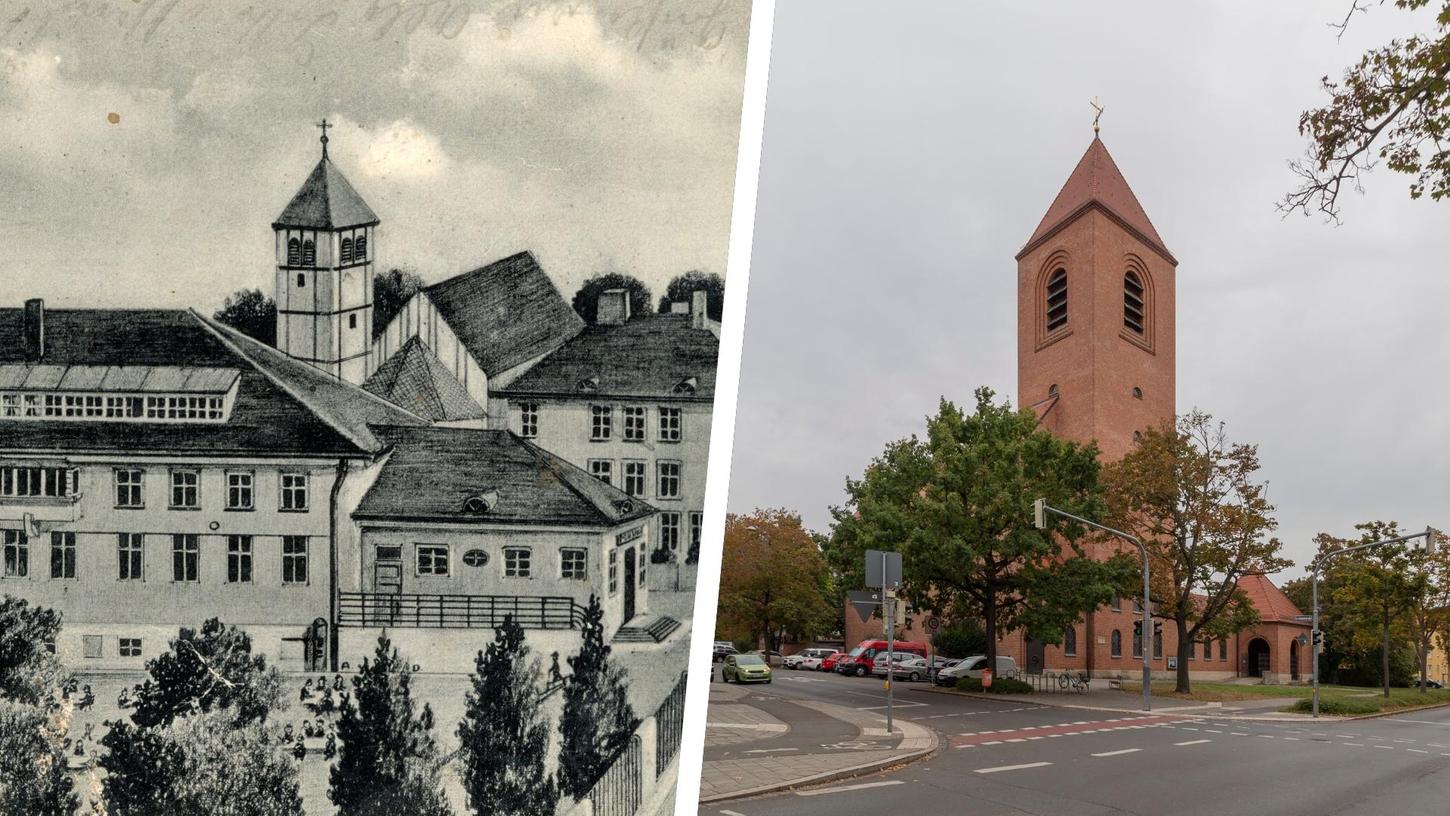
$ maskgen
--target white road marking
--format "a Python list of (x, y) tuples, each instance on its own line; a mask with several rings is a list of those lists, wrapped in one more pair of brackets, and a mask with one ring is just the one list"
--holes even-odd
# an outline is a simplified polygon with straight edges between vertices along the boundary
[(1174, 744), (1175, 747), (1189, 746), (1194, 745), (1208, 743), (1213, 740), (1208, 739), (1200, 739), (1196, 740), (1193, 740), (1175, 743)]
[(1143, 749), (1137, 748), (1128, 748), (1119, 750), (1090, 754), (1094, 757), (1108, 757), (1132, 753), (1141, 751)]
[(756, 749), (744, 751), (743, 753), (750, 754), (785, 752), (796, 751), (800, 749), (794, 748), (773, 748), (771, 749)]
[(1000, 766), (989, 768), (976, 769), (974, 772), (980, 774), (986, 774), (1043, 767), (1054, 764), (1050, 762), (1036, 762), (1016, 765), (1004, 766)]
[(840, 786), (829, 788), (796, 791), (797, 796), (812, 796), (854, 791), (865, 789), (904, 784), (899, 780), (883, 781)]
[(1430, 753), (1427, 750), (1411, 748), (1405, 749), (1410, 752), (1425, 754)]
[(743, 816), (745, 815), (732, 810), (721, 810), (718, 812), (724, 816)]
[(1394, 750), (1394, 746), (1384, 745), (1375, 745), (1370, 747), (1372, 747), (1381, 749)]
[(1342, 745), (1353, 747), (1364, 747), (1364, 744), (1362, 743), (1343, 742)]

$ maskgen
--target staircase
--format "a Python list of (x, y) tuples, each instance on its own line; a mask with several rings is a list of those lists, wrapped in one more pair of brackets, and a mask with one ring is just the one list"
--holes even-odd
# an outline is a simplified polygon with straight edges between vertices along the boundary
[(672, 617), (645, 614), (634, 617), (617, 631), (612, 640), (617, 643), (661, 643), (680, 627), (680, 622)]

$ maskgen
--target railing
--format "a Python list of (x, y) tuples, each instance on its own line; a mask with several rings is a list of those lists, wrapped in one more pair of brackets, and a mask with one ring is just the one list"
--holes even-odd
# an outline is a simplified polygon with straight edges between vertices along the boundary
[(1090, 687), (1090, 679), (1085, 672), (1077, 671), (1045, 671), (1038, 674), (1020, 674), (1017, 679), (1023, 680), (1032, 685), (1035, 692), (1064, 693), (1071, 692), (1086, 693)]
[(675, 687), (656, 711), (657, 732), (656, 743), (656, 777), (662, 774), (678, 751), (682, 738), (687, 673), (682, 672)]
[(588, 795), (593, 816), (633, 816), (641, 806), (643, 794), (641, 735), (635, 733), (624, 750), (617, 756), (607, 771), (592, 788)]
[(344, 592), (339, 594), (339, 626), (381, 626), (423, 628), (474, 628), (489, 629), (501, 626), (506, 616), (510, 616), (524, 629), (566, 629), (581, 628), (585, 609), (569, 597), (481, 595), (408, 594), (368, 592)]

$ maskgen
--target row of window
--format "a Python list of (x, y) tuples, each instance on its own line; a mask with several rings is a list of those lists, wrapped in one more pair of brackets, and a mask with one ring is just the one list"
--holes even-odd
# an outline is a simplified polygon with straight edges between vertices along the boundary
[[(681, 513), (674, 511), (660, 512), (661, 538), (661, 546), (670, 550), (678, 550), (681, 536)], [(697, 549), (701, 542), (703, 516), (702, 512), (695, 511), (688, 514), (690, 547)]]
[[(610, 549), (607, 557), (608, 569), (608, 593), (612, 596), (616, 594), (619, 588), (619, 549)], [(636, 580), (637, 586), (644, 586), (646, 575), (646, 566), (647, 560), (644, 547), (635, 551), (636, 565)]]
[[(1111, 632), (1110, 643), (1110, 653), (1113, 658), (1123, 657), (1123, 632), (1116, 629)], [(1153, 657), (1160, 660), (1163, 656), (1163, 637), (1161, 633), (1155, 633), (1153, 640)], [(1212, 640), (1202, 641), (1202, 660), (1212, 661)], [(1142, 658), (1142, 643), (1138, 638), (1130, 636), (1133, 657)], [(1219, 661), (1226, 662), (1228, 658), (1227, 640), (1219, 639), (1218, 644)], [(1076, 655), (1074, 631), (1068, 630), (1068, 634), (1074, 648), (1068, 652), (1065, 639), (1064, 654), (1069, 656)], [(1188, 652), (1188, 660), (1195, 660), (1197, 643)]]
[[(622, 406), (620, 410), (621, 418), (618, 438), (626, 442), (645, 442), (649, 437), (649, 409), (644, 406)], [(657, 408), (655, 417), (656, 441), (666, 443), (677, 443), (683, 440), (682, 408), (661, 406)], [(615, 407), (611, 405), (591, 404), (590, 441), (610, 441), (616, 437)], [(538, 437), (540, 422), (540, 405), (536, 402), (518, 403), (520, 435), (526, 438)]]
[[(416, 544), (415, 549), (415, 575), (426, 577), (448, 577), (452, 576), (450, 547), (446, 544)], [(534, 578), (533, 548), (524, 546), (509, 546), (503, 548), (503, 575), (507, 578)], [(586, 580), (588, 576), (588, 550), (583, 548), (564, 547), (559, 549), (560, 578), (568, 580)], [(380, 560), (390, 556), (385, 551), (394, 548), (379, 548)]]
[[(169, 471), (169, 507), (173, 509), (197, 509), (201, 508), (200, 471), (195, 469), (174, 468)], [(287, 512), (306, 512), (309, 508), (309, 477), (305, 472), (284, 472), (279, 473), (277, 510)], [(133, 468), (119, 468), (114, 471), (115, 507), (126, 509), (145, 508), (144, 488), (145, 471)], [(225, 510), (255, 510), (256, 475), (251, 471), (225, 471)]]
[[(656, 487), (654, 499), (682, 499), (682, 462), (674, 460), (661, 460), (656, 462)], [(621, 490), (632, 497), (647, 498), (647, 462), (643, 460), (622, 460), (621, 465), (621, 478), (618, 484)], [(606, 459), (589, 459), (587, 463), (589, 474), (607, 484), (615, 485), (615, 461)]]
[[(117, 538), (117, 579), (123, 581), (143, 581), (146, 573), (146, 533), (118, 533)], [(200, 573), (200, 536), (196, 534), (172, 534), (171, 539), (172, 582), (198, 582)], [(309, 571), (309, 549), (307, 536), (283, 536), (281, 554), (282, 584), (307, 584)], [(254, 541), (252, 535), (228, 535), (227, 540), (227, 583), (248, 584), (253, 583)], [(8, 577), (27, 578), (30, 573), (31, 543), (24, 531), (4, 530), (3, 535), (3, 576)], [(55, 531), (50, 536), (50, 579), (77, 579), (76, 533)]]
[[(288, 241), (287, 262), (289, 266), (314, 265), (316, 260), (316, 247), (314, 241), (310, 239), (300, 241), (295, 237)], [(341, 264), (364, 262), (367, 258), (367, 239), (365, 235), (357, 237), (355, 241), (349, 238), (343, 238), (341, 244)]]
[(112, 394), (26, 391), (0, 393), (0, 417), (11, 419), (61, 419), (95, 421), (157, 421), (224, 422), (227, 418), (227, 401), (224, 395), (150, 394)]
[(9, 466), (0, 468), (0, 497), (13, 498), (23, 498), (40, 497), (61, 498), (73, 496), (77, 493), (78, 474), (75, 468)]
[[(1068, 324), (1068, 282), (1065, 268), (1059, 267), (1050, 274), (1047, 283), (1045, 305), (1046, 331), (1050, 333)], [(1130, 270), (1124, 274), (1124, 295), (1123, 318), (1125, 328), (1140, 336), (1145, 335), (1145, 287), (1142, 279), (1136, 271)]]
[[(103, 636), (99, 635), (82, 635), (82, 641), (83, 657), (89, 659), (98, 659), (104, 657)], [(117, 656), (122, 657), (141, 657), (143, 653), (142, 638), (120, 637), (117, 640)]]

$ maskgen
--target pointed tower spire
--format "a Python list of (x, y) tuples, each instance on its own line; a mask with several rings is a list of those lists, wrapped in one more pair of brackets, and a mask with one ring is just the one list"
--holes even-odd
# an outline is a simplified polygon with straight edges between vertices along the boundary
[(329, 139), (327, 135), (327, 130), (336, 126), (331, 124), (325, 118), (316, 126), (321, 129), (322, 133), (320, 140), (322, 147), (322, 157), (324, 160), (328, 158), (327, 147)]
[(1171, 263), (1177, 263), (1153, 225), (1100, 138), (1097, 134), (1022, 250), (1017, 255), (1018, 260), (1092, 208), (1100, 209)]

